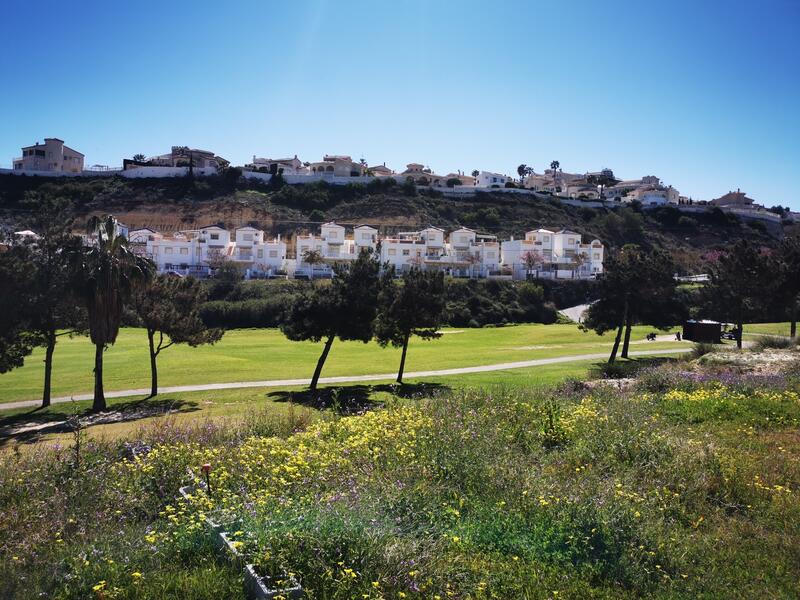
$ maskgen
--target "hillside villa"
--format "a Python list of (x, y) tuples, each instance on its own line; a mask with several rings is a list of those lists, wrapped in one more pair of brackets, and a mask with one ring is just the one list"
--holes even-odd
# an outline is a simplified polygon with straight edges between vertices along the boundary
[(65, 145), (63, 140), (56, 138), (45, 138), (43, 145), (37, 142), (33, 145), (21, 148), (22, 156), (13, 160), (13, 169), (17, 171), (33, 171), (79, 173), (84, 170), (84, 155), (77, 151)]

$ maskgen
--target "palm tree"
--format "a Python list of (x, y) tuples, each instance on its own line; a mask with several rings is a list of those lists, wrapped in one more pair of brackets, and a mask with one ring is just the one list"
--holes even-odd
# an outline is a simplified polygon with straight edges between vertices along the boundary
[(575, 278), (576, 271), (579, 279), (583, 267), (586, 263), (588, 258), (586, 254), (578, 252), (572, 257), (573, 269), (573, 278)]
[(90, 244), (80, 250), (77, 256), (77, 267), (78, 287), (87, 308), (90, 338), (95, 347), (95, 364), (94, 368), (95, 384), (92, 410), (98, 411), (106, 408), (103, 384), (103, 352), (107, 345), (114, 343), (118, 335), (124, 304), (137, 284), (151, 278), (154, 269), (152, 262), (135, 254), (129, 249), (127, 239), (119, 234), (116, 219), (109, 215), (103, 218), (95, 216), (88, 221), (87, 228)]
[(311, 270), (310, 279), (313, 280), (314, 278), (314, 269), (315, 265), (322, 264), (324, 263), (324, 258), (321, 252), (317, 250), (307, 250), (302, 254), (302, 259), (306, 264), (310, 265)]
[(518, 167), (517, 172), (520, 178), (520, 183), (524, 188), (524, 181), (525, 177), (531, 175), (533, 172), (533, 168), (528, 166), (525, 164), (520, 164)]
[(550, 163), (551, 171), (552, 171), (554, 191), (559, 192), (556, 178), (557, 176), (557, 172), (560, 167), (560, 161), (555, 160)]

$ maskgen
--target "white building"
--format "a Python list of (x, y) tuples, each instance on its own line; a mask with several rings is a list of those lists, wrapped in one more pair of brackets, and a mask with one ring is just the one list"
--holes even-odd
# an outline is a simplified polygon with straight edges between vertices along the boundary
[(476, 187), (492, 188), (493, 187), (504, 187), (507, 182), (514, 181), (511, 177), (503, 174), (481, 171), (476, 179), (475, 183)]
[(504, 241), (501, 246), (502, 254), (501, 262), (503, 266), (511, 270), (514, 277), (520, 279), (531, 277), (544, 278), (587, 278), (595, 276), (603, 271), (604, 248), (601, 242), (596, 239), (587, 244), (583, 243), (580, 234), (569, 230), (561, 230), (557, 232), (545, 229), (538, 229), (526, 233), (524, 239)]
[(13, 169), (20, 171), (39, 171), (81, 173), (84, 168), (84, 155), (77, 151), (66, 146), (63, 140), (56, 138), (45, 138), (43, 144), (36, 143), (31, 146), (21, 148), (22, 156), (13, 160)]
[(241, 267), (246, 278), (274, 274), (286, 268), (286, 243), (279, 238), (270, 241), (264, 239), (263, 231), (250, 227), (237, 228), (233, 236), (222, 227), (213, 225), (197, 230), (183, 231), (167, 236), (148, 228), (138, 229), (130, 232), (129, 241), (134, 251), (153, 260), (159, 273), (169, 272), (204, 277), (223, 262), (232, 261)]
[(305, 175), (309, 174), (309, 170), (295, 154), (293, 158), (281, 158), (277, 159), (265, 158), (260, 158), (253, 156), (252, 163), (245, 165), (245, 169), (260, 172), (272, 174), (293, 175)]

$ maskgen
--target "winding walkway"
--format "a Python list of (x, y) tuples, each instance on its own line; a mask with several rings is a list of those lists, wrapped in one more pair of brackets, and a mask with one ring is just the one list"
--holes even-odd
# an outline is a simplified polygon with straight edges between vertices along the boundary
[[(436, 370), (406, 372), (403, 379), (409, 379), (490, 372), (534, 367), (554, 364), (607, 358), (608, 352), (590, 354), (572, 355), (523, 361)], [(303, 379), (292, 379), (215, 383), (159, 387), (159, 394), (247, 388), (264, 388), (305, 386), (311, 382), (309, 378)], [(353, 383), (394, 380), (396, 376), (395, 372), (380, 374), (321, 377), (318, 383), (323, 384)], [(650, 356), (685, 353), (691, 351), (691, 347), (647, 351), (630, 351), (629, 356)], [(150, 388), (112, 391), (104, 393), (107, 399), (134, 396), (149, 396)], [(41, 400), (30, 400), (4, 403), (0, 404), (0, 411), (21, 408), (35, 407), (40, 405)], [(93, 395), (89, 393), (53, 398), (51, 403), (60, 403), (73, 401), (91, 400)]]

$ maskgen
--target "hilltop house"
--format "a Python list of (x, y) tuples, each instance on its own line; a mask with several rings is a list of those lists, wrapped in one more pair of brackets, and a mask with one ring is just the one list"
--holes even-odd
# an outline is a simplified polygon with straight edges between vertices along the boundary
[(718, 198), (712, 200), (708, 203), (715, 206), (724, 207), (728, 206), (735, 207), (748, 207), (754, 205), (755, 203), (754, 199), (747, 197), (746, 193), (742, 192), (737, 188), (736, 192), (731, 191)]
[(404, 171), (398, 175), (400, 180), (406, 182), (411, 182), (417, 185), (422, 185), (440, 187), (446, 184), (446, 177), (435, 173), (429, 168), (419, 163), (409, 163)]
[(307, 175), (309, 171), (295, 154), (293, 158), (282, 158), (278, 159), (262, 158), (257, 158), (254, 154), (252, 163), (245, 165), (245, 169), (260, 172), (272, 174), (274, 175), (279, 173), (289, 175)]
[(514, 279), (524, 279), (530, 276), (538, 278), (587, 278), (595, 276), (603, 270), (604, 247), (600, 241), (596, 239), (586, 245), (579, 234), (571, 230), (563, 229), (556, 232), (545, 228), (526, 232), (525, 239), (502, 241), (502, 265), (511, 270)]
[(337, 177), (355, 177), (363, 175), (364, 168), (359, 162), (354, 162), (350, 156), (342, 155), (324, 155), (323, 161), (311, 163), (308, 167), (309, 172), (312, 174)]
[(13, 169), (21, 171), (39, 171), (58, 172), (81, 173), (84, 168), (84, 155), (77, 151), (65, 145), (64, 141), (57, 138), (45, 138), (43, 144), (36, 143), (31, 146), (21, 148), (22, 156), (13, 160)]
[(213, 169), (218, 170), (227, 167), (231, 163), (223, 158), (216, 155), (212, 152), (207, 150), (195, 149), (184, 146), (173, 146), (169, 153), (148, 158), (144, 161), (135, 161), (127, 159), (123, 161), (123, 169), (126, 170), (145, 166), (168, 167), (190, 167), (200, 169)]
[(477, 187), (491, 188), (504, 187), (507, 182), (513, 182), (512, 178), (506, 175), (502, 174), (484, 171), (480, 171), (475, 183)]

